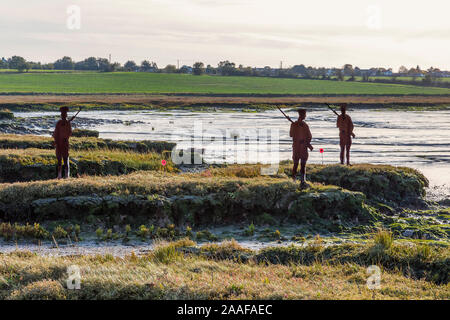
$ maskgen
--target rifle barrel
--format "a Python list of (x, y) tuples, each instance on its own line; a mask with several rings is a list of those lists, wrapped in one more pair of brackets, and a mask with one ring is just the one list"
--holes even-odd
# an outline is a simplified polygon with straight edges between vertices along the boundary
[(332, 112), (336, 114), (335, 115), (339, 116), (339, 114), (327, 103), (326, 102), (327, 107), (332, 111), (334, 111)]
[(81, 111), (81, 106), (80, 108), (76, 114), (69, 120), (72, 121), (73, 121)]
[(293, 123), (292, 119), (290, 119), (290, 117), (285, 114), (281, 109), (280, 107), (277, 107), (280, 111), (286, 118), (288, 120), (292, 123)]

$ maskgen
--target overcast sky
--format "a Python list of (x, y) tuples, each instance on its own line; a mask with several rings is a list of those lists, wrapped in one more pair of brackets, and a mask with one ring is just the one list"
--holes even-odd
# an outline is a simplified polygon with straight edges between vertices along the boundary
[[(401, 64), (410, 67), (418, 65), (423, 69), (432, 66), (450, 70), (450, 0), (343, 0), (339, 1), (307, 0), (84, 0), (0, 0), (1, 19), (0, 24), (0, 56), (20, 55), (32, 61), (51, 62), (67, 54), (76, 60), (90, 56), (105, 57), (112, 54), (112, 60), (124, 63), (128, 58), (139, 63), (145, 59), (157, 62), (159, 67), (177, 63), (191, 65), (198, 60), (215, 66), (218, 61), (228, 59), (238, 64), (277, 67), (283, 60), (283, 67), (297, 64), (332, 67), (348, 63), (364, 68), (374, 66), (393, 67), (396, 71)], [(77, 12), (66, 13), (70, 5), (77, 5), (80, 9), (80, 28), (77, 29)]]

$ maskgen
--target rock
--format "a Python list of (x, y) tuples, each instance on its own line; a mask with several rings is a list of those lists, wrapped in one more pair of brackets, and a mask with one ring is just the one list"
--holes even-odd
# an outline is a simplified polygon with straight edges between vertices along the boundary
[(401, 234), (405, 237), (411, 238), (415, 235), (415, 231), (413, 230), (408, 230), (410, 229), (406, 230)]

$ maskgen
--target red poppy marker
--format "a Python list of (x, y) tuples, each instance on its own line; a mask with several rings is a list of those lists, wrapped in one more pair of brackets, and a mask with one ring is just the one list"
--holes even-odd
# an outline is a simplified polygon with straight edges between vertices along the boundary
[(322, 148), (319, 149), (320, 153), (324, 153), (324, 149)]
[(320, 148), (319, 151), (322, 156), (322, 166), (323, 164), (323, 159), (324, 149), (322, 148)]
[(164, 166), (166, 166), (167, 163), (166, 160), (161, 160), (161, 164)]

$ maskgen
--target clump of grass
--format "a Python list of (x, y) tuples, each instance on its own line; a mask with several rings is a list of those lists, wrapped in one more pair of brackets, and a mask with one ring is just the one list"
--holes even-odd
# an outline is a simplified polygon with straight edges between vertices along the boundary
[(217, 241), (218, 239), (219, 238), (208, 230), (204, 230), (196, 232), (196, 239), (199, 241), (204, 240), (213, 241)]
[(324, 248), (324, 242), (322, 238), (319, 234), (317, 234), (312, 241), (308, 244), (308, 248), (312, 249), (314, 251), (319, 252), (323, 250)]
[(99, 136), (99, 132), (95, 130), (81, 129), (77, 129), (79, 128), (72, 130), (72, 137), (91, 137), (98, 138)]
[(252, 251), (241, 246), (234, 238), (230, 240), (224, 241), (218, 244), (212, 243), (207, 243), (201, 247), (201, 252), (207, 255), (208, 257), (220, 260), (225, 260), (225, 259), (229, 260), (245, 262), (249, 259), (249, 255), (253, 252)]
[(174, 241), (169, 242), (177, 248), (183, 248), (192, 247), (196, 245), (196, 242), (188, 238), (181, 238), (181, 239)]
[(125, 227), (125, 236), (128, 237), (131, 231), (131, 227), (128, 223)]
[(416, 246), (417, 254), (419, 258), (425, 260), (429, 260), (431, 259), (433, 255), (433, 251), (430, 245), (426, 244), (421, 244)]
[(107, 240), (111, 240), (113, 237), (113, 233), (112, 229), (108, 229), (105, 235), (105, 239)]
[(300, 242), (302, 243), (306, 241), (306, 238), (303, 236), (293, 235), (295, 236), (292, 236), (291, 240), (293, 241)]
[(390, 249), (394, 241), (394, 239), (393, 235), (391, 231), (379, 229), (375, 234), (374, 233), (373, 239), (375, 246), (377, 246), (385, 250)]
[(55, 239), (63, 239), (68, 237), (68, 232), (61, 226), (57, 226), (53, 231), (53, 233), (52, 234)]
[(281, 239), (281, 233), (278, 229), (274, 231), (271, 235), (272, 238), (277, 240)]
[(45, 239), (49, 238), (50, 234), (47, 230), (38, 223), (31, 225), (27, 223), (26, 225), (21, 225), (17, 223), (13, 224), (4, 222), (0, 224), (0, 235), (6, 241), (14, 239)]
[(244, 232), (245, 235), (248, 236), (253, 236), (255, 232), (255, 227), (253, 223), (252, 222)]
[(176, 249), (179, 247), (176, 244), (172, 243), (159, 243), (161, 244), (157, 244), (150, 254), (150, 258), (154, 261), (160, 263), (167, 264), (172, 263), (176, 261), (181, 260), (184, 258), (183, 253)]
[(14, 119), (14, 115), (13, 112), (12, 112), (8, 109), (1, 109), (0, 112), (0, 120), (6, 120), (4, 119), (10, 120)]
[(102, 228), (98, 227), (100, 228), (97, 228), (95, 232), (98, 240), (102, 240), (103, 238), (103, 232), (104, 232)]
[(136, 234), (143, 240), (145, 240), (150, 234), (150, 230), (145, 225), (141, 225), (137, 231)]
[(187, 226), (186, 229), (185, 234), (187, 238), (192, 239), (194, 238), (194, 233), (193, 235), (192, 228), (189, 226)]

